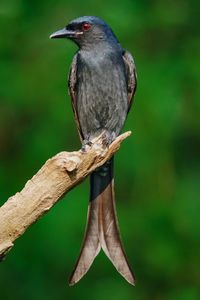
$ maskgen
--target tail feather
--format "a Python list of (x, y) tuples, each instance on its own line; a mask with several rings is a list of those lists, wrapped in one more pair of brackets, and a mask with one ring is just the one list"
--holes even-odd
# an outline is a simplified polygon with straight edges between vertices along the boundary
[(89, 202), (88, 213), (86, 231), (81, 250), (79, 257), (72, 273), (69, 280), (69, 285), (73, 285), (79, 281), (85, 274), (89, 269), (93, 262), (95, 258), (98, 254), (101, 248), (99, 238), (97, 232), (98, 234), (98, 201)]
[(79, 258), (69, 281), (70, 285), (72, 285), (79, 281), (89, 269), (91, 265), (101, 248), (102, 248), (117, 270), (129, 283), (134, 285), (135, 279), (127, 260), (127, 258), (121, 241), (115, 205), (113, 172), (113, 159), (108, 162), (97, 171), (94, 172), (91, 176), (91, 192), (88, 213), (88, 217), (85, 235)]
[(114, 180), (112, 180), (111, 187), (109, 185), (106, 189), (110, 190), (106, 192), (107, 197), (102, 197), (101, 213), (102, 217), (101, 219), (103, 236), (103, 240), (100, 242), (103, 250), (108, 257), (111, 261), (117, 270), (130, 284), (134, 285), (135, 279), (132, 271), (129, 265), (122, 243), (120, 235), (116, 211), (114, 193)]

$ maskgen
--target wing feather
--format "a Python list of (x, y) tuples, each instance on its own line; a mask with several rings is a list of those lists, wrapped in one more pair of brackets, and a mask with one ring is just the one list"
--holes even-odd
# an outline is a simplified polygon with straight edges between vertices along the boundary
[(77, 64), (78, 54), (76, 54), (73, 59), (70, 70), (68, 80), (68, 88), (71, 99), (72, 106), (75, 120), (78, 130), (78, 131), (81, 141), (84, 139), (79, 120), (77, 106), (77, 88), (76, 90), (77, 82)]
[(134, 95), (136, 91), (137, 83), (137, 77), (136, 68), (133, 57), (132, 56), (128, 51), (124, 51), (123, 55), (123, 59), (125, 64), (127, 79), (128, 97), (129, 106), (129, 110), (130, 110), (133, 100)]

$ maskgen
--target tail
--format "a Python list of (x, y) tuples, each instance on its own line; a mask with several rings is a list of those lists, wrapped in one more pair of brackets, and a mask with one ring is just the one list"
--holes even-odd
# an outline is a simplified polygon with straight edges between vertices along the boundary
[(102, 248), (117, 270), (130, 284), (134, 285), (135, 279), (128, 263), (126, 255), (122, 245), (118, 224), (115, 206), (114, 188), (113, 169), (113, 158), (106, 163), (92, 174), (90, 179), (91, 189), (86, 229), (82, 247), (81, 250), (80, 255), (70, 278), (69, 284), (73, 285), (79, 281), (89, 269), (100, 250)]

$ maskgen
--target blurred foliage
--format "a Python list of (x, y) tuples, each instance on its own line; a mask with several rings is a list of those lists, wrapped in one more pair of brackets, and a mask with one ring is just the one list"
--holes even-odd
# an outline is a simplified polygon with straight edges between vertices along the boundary
[(41, 1), (9, 0), (1, 0), (0, 9), (0, 204), (23, 187), (25, 183), (41, 166), (50, 157), (60, 151), (78, 149), (80, 145), (69, 98), (66, 94), (66, 77), (76, 46), (69, 41), (57, 40), (49, 40), (49, 34), (66, 25), (71, 19), (83, 15), (97, 15), (105, 20), (113, 29), (123, 46), (134, 54), (137, 66), (138, 78), (138, 88), (134, 103), (124, 130), (132, 130), (133, 134), (123, 145), (116, 157), (116, 187), (117, 207), (122, 235), (130, 262), (134, 267), (138, 283), (135, 288), (127, 284), (117, 273), (106, 257), (102, 254), (97, 257), (93, 266), (87, 275), (79, 284), (72, 288), (67, 286), (67, 279), (78, 256), (84, 230), (89, 189), (88, 181), (77, 187), (69, 194), (44, 217), (30, 228), (17, 242), (5, 261), (0, 266), (0, 300), (21, 299), (53, 300), (78, 299), (153, 300), (200, 300), (200, 225), (199, 221), (200, 205), (200, 171), (200, 75), (199, 2), (192, 0), (147, 1), (143, 0), (80, 1), (56, 0)]

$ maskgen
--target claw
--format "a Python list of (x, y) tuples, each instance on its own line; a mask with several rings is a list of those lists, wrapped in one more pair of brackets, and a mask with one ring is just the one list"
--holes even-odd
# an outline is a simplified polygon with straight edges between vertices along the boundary
[(107, 131), (104, 131), (102, 135), (102, 143), (103, 147), (107, 148), (113, 141), (116, 137), (115, 133), (111, 133)]
[(84, 152), (86, 152), (88, 147), (90, 147), (94, 144), (90, 141), (88, 140), (83, 140), (82, 145), (81, 151)]

